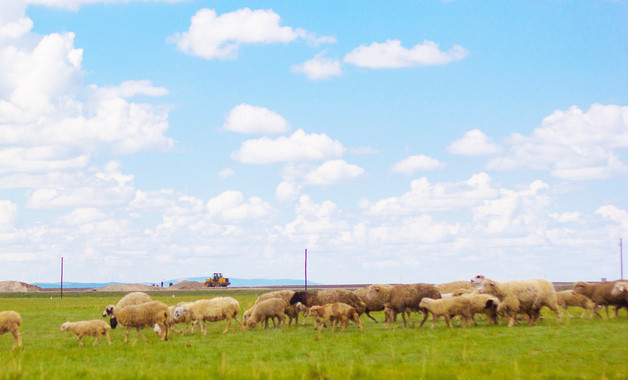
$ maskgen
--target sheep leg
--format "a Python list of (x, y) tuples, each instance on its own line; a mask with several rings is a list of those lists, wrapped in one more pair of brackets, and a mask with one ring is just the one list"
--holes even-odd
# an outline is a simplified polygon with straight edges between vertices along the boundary
[[(555, 304), (553, 305), (545, 305), (548, 307), (555, 313), (558, 323), (562, 323), (562, 316), (559, 307)], [(539, 306), (539, 308), (537, 312), (537, 319), (540, 315), (542, 319), (542, 317), (540, 311), (541, 310)]]
[(246, 330), (246, 328), (243, 322), (242, 322), (237, 318), (237, 314), (233, 316), (233, 319), (240, 324), (241, 328), (244, 330)]
[(587, 310), (586, 308), (583, 308), (583, 312), (581, 314), (579, 318), (582, 319), (585, 317)]
[(367, 311), (369, 310), (365, 311), (365, 314), (376, 323), (378, 323), (378, 322), (374, 317), (370, 315), (369, 311)]
[(566, 305), (564, 308), (563, 308), (565, 312), (569, 318), (573, 318), (573, 316), (569, 313), (568, 308)]
[(404, 324), (404, 328), (408, 327), (407, 326), (406, 315), (405, 311), (403, 311), (401, 312)]
[(227, 324), (225, 330), (224, 329), (223, 334), (226, 334), (229, 330), (231, 322), (231, 318), (227, 318)]
[(137, 334), (142, 337), (145, 341), (147, 343), (149, 343), (147, 338), (140, 332), (140, 328), (138, 327), (136, 327)]
[(453, 329), (453, 327), (451, 323), (450, 317), (448, 313), (445, 313), (444, 316), (443, 316), (446, 322), (447, 326), (451, 329)]
[(79, 333), (78, 338), (79, 347), (85, 345), (82, 342), (82, 338), (83, 336), (84, 335), (80, 334)]
[(128, 338), (131, 328), (132, 327), (127, 327), (127, 329), (124, 340), (125, 344), (127, 342)]
[(109, 346), (110, 344), (111, 346), (111, 340), (109, 335), (107, 331), (105, 331), (104, 335), (106, 338)]
[(97, 335), (94, 343), (93, 346), (96, 346), (97, 342), (99, 341), (100, 335)]
[(163, 324), (165, 325), (160, 325), (160, 327), (162, 330), (161, 337), (161, 341), (167, 341), (168, 339), (168, 332), (169, 328), (168, 324)]
[(11, 349), (14, 349), (18, 347), (21, 348), (23, 348), (22, 341), (22, 337), (20, 333), (18, 332), (17, 328), (16, 328), (11, 331), (11, 332), (13, 336), (14, 340), (13, 348)]
[(279, 322), (278, 327), (282, 327), (283, 324), (285, 328), (285, 316), (283, 314), (278, 317), (279, 318)]
[(423, 311), (424, 315), (423, 319), (420, 324), (420, 328), (422, 328), (424, 324), (428, 317), (429, 313), (428, 311)]

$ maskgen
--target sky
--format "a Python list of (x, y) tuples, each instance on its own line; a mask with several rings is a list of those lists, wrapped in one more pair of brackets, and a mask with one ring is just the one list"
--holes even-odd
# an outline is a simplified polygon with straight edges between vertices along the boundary
[(57, 282), (64, 257), (64, 282), (149, 282), (222, 273), (233, 278), (303, 279), (305, 249), (309, 280), (329, 284), (442, 282), (468, 279), (479, 274), (499, 280), (544, 278), (555, 282), (620, 278), (620, 239), (628, 234), (628, 2), (605, 0), (481, 1), (471, 0), (353, 1), (53, 0), (0, 0), (0, 281)]

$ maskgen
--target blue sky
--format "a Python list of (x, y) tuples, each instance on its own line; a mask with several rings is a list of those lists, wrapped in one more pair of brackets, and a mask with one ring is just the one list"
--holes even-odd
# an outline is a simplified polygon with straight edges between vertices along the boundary
[(628, 236), (628, 68), (628, 4), (623, 1), (553, 1), (497, 2), (463, 1), (331, 2), (241, 1), (1, 0), (0, 31), (0, 280), (56, 281), (63, 255), (67, 281), (152, 282), (221, 272), (239, 278), (300, 278), (303, 271), (303, 251), (308, 248), (310, 280), (325, 283), (436, 282), (470, 278), (479, 273), (498, 279), (545, 278), (558, 281), (619, 277), (619, 238)]

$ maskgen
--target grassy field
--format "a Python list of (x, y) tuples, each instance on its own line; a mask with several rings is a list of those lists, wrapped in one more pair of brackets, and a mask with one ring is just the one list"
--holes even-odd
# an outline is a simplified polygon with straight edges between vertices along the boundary
[[(315, 331), (311, 320), (304, 326), (278, 329), (243, 331), (236, 322), (227, 334), (221, 334), (226, 322), (208, 323), (208, 336), (172, 334), (168, 342), (163, 342), (149, 329), (142, 330), (151, 343), (147, 344), (132, 331), (128, 344), (123, 344), (124, 328), (111, 331), (113, 344), (108, 347), (104, 338), (93, 348), (94, 338), (84, 337), (85, 347), (78, 347), (74, 334), (59, 332), (62, 322), (98, 318), (107, 304), (115, 304), (124, 293), (99, 293), (67, 293), (62, 300), (49, 294), (0, 294), (0, 310), (16, 310), (21, 314), (24, 322), (21, 328), (25, 349), (12, 351), (13, 338), (8, 334), (0, 336), (0, 379), (166, 379), (201, 378), (224, 379), (467, 379), (628, 379), (628, 317), (623, 309), (619, 319), (572, 319), (559, 326), (551, 312), (544, 309), (544, 318), (536, 327), (520, 326), (488, 326), (482, 320), (477, 327), (448, 329), (441, 320), (436, 329), (414, 327), (403, 329), (401, 321), (386, 331), (385, 324), (376, 324), (366, 317), (362, 316), (363, 332), (352, 323), (345, 332)], [(156, 300), (171, 304), (219, 295), (229, 295), (239, 300), (243, 310), (252, 304), (261, 291), (243, 290), (222, 290), (215, 292), (160, 292), (150, 295)], [(373, 313), (378, 320), (383, 320), (383, 313)]]

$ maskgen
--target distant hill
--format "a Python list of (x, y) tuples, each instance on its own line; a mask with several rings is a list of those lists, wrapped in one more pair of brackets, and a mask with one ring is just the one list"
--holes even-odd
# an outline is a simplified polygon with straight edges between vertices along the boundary
[[(251, 279), (229, 278), (232, 287), (253, 287), (276, 286), (299, 286), (304, 284), (304, 280), (284, 279)], [(64, 289), (81, 288), (99, 288), (114, 284), (122, 284), (119, 282), (93, 283), (69, 282), (64, 282), (63, 285)], [(180, 281), (185, 280), (204, 282), (207, 277), (188, 277), (190, 278), (185, 278), (166, 280), (164, 282), (164, 287), (167, 287), (171, 283), (175, 284)], [(59, 288), (60, 282), (54, 283), (36, 283), (32, 284), (43, 288)], [(322, 285), (324, 284), (308, 281), (308, 285)], [(150, 285), (153, 283), (142, 283), (145, 284)]]

